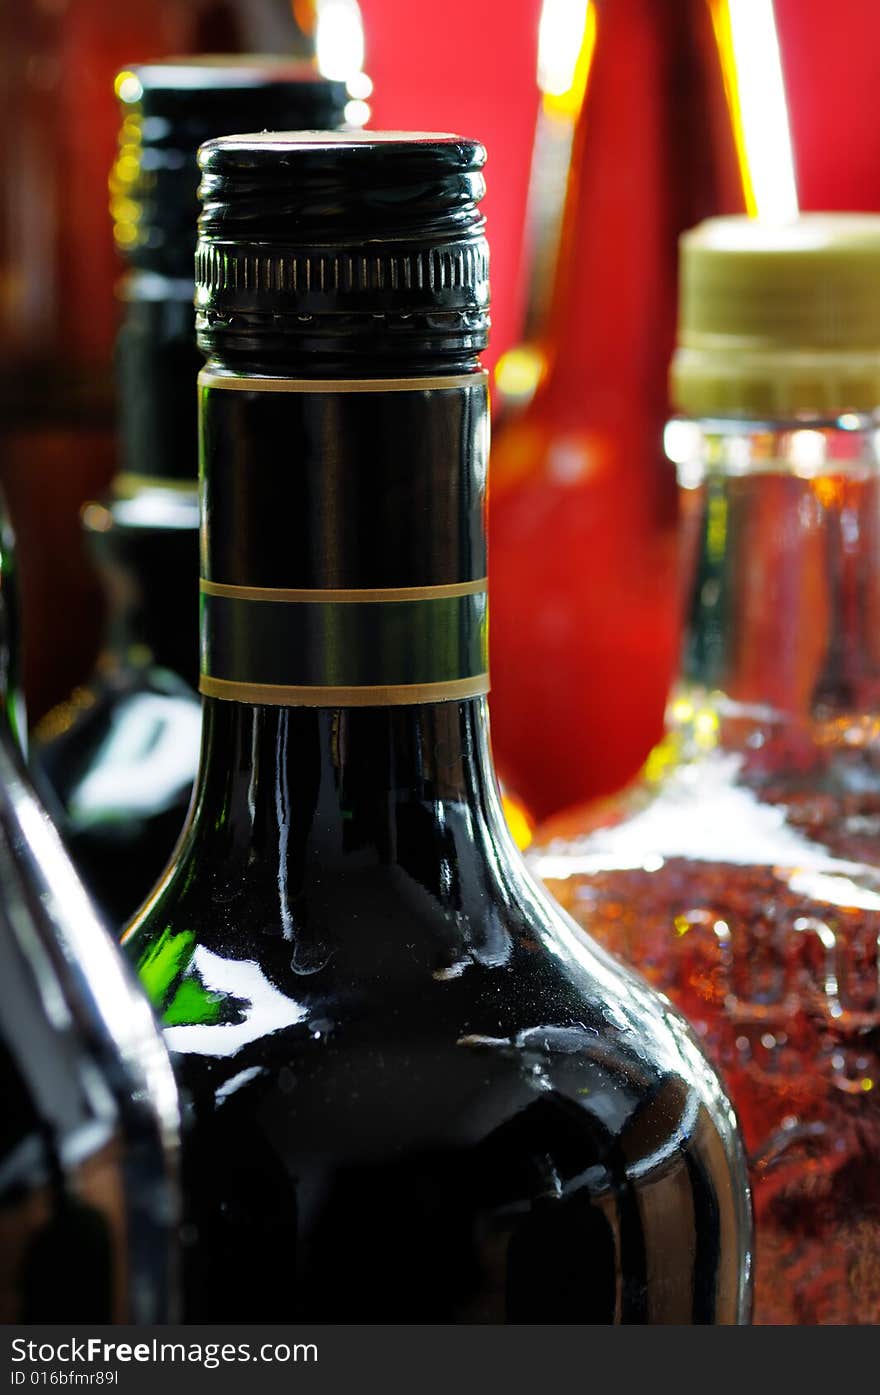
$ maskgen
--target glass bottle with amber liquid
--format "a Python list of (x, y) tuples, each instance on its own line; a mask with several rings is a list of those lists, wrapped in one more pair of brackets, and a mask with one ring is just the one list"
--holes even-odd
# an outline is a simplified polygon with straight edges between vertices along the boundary
[(22, 719), (18, 682), (14, 555), (11, 535), (0, 509), (0, 1071), (4, 1117), (0, 1133), (0, 1321), (7, 1323), (155, 1323), (177, 1319), (177, 1098), (169, 1060), (146, 999), (94, 911), (53, 826), (32, 790), (18, 740)]
[(880, 400), (880, 219), (866, 215), (806, 215), (778, 226), (733, 219), (710, 220), (683, 239), (680, 343), (671, 373), (674, 399), (687, 416), (670, 423), (666, 444), (679, 469), (685, 544), (694, 569), (681, 684), (671, 701), (667, 731), (636, 786), (609, 803), (559, 816), (541, 831), (534, 865), (560, 901), (593, 938), (638, 969), (684, 1011), (729, 1087), (748, 1148), (756, 1219), (756, 1321), (763, 1323), (872, 1323), (880, 1321), (880, 1189), (875, 1161), (880, 1135), (880, 996), (877, 989), (880, 909), (880, 470), (875, 404)]
[(487, 340), (487, 253), (481, 211), (483, 148), (457, 136), (263, 134), (214, 140), (203, 147), (201, 240), (197, 260), (201, 401), (203, 749), (193, 808), (172, 865), (124, 939), (161, 1016), (190, 1121), (185, 1144), (185, 1314), (188, 1320), (739, 1323), (749, 1313), (749, 1196), (731, 1108), (681, 1020), (641, 984), (578, 940), (572, 925), (528, 876), (505, 827), (489, 753), (487, 717), (485, 493), (488, 443), (487, 386), (478, 357)]
[[(526, 406), (507, 409), (493, 441), (491, 490), (493, 738), (501, 770), (539, 820), (573, 803), (615, 790), (633, 776), (662, 730), (664, 703), (676, 660), (676, 493), (663, 459), (663, 428), (669, 413), (666, 377), (675, 334), (677, 240), (680, 233), (710, 215), (737, 212), (786, 213), (797, 209), (771, 0), (590, 0), (589, 4), (547, 5), (541, 45), (542, 113), (535, 158), (533, 232), (537, 256), (528, 321), (529, 356), (500, 362), (497, 381), (534, 389)], [(552, 218), (559, 186), (546, 187), (552, 159), (571, 149), (560, 226)], [(584, 13), (580, 49), (561, 21), (565, 10)]]
[(342, 125), (348, 95), (344, 83), (325, 80), (308, 63), (230, 56), (171, 60), (119, 73), (116, 87), (123, 113), (118, 156), (110, 183), (116, 243), (132, 267), (119, 286), (124, 312), (117, 351), (122, 459), (109, 499), (87, 505), (83, 517), (90, 549), (105, 585), (108, 603), (107, 637), (92, 678), (43, 718), (34, 735), (34, 759), (57, 799), (64, 839), (89, 890), (111, 923), (120, 928), (142, 902), (164, 868), (183, 825), (198, 760), (200, 705), (196, 692), (198, 660), (198, 540), (196, 378), (202, 361), (195, 343), (193, 267), (198, 177), (196, 154), (200, 141), (226, 130), (277, 125), (322, 128)]

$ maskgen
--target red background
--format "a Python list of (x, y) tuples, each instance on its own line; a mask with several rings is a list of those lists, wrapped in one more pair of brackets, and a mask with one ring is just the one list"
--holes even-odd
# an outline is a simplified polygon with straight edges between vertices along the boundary
[[(519, 267), (529, 155), (536, 108), (535, 61), (539, 0), (447, 0), (440, 9), (404, 0), (360, 0), (367, 33), (367, 69), (375, 82), (373, 126), (451, 129), (482, 139), (489, 151), (486, 206), (493, 259), (493, 329), (491, 361), (515, 339), (521, 306)], [(880, 209), (880, 2), (873, 0), (776, 0), (776, 12), (786, 80), (801, 200), (803, 208)]]

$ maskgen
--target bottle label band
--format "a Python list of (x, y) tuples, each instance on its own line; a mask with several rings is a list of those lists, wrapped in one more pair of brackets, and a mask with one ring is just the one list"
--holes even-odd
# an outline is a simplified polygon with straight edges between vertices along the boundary
[(244, 702), (326, 706), (375, 705), (457, 700), (488, 691), (488, 621), (484, 519), (488, 442), (488, 395), (484, 373), (395, 379), (323, 380), (236, 376), (205, 370), (200, 374), (202, 558), (201, 603), (201, 692)]
[(223, 374), (204, 368), (198, 374), (198, 387), (226, 391), (315, 394), (327, 393), (338, 394), (364, 393), (419, 392), (464, 388), (470, 391), (487, 385), (488, 373), (484, 371), (453, 375), (405, 378), (337, 379), (303, 379)]
[[(309, 592), (271, 588), (235, 587), (201, 583), (202, 692), (231, 697), (246, 690), (273, 691), (277, 702), (337, 705), (380, 701), (375, 695), (402, 688), (409, 691), (397, 701), (432, 701), (457, 693), (462, 683), (487, 691), (488, 618), (486, 581), (431, 588), (396, 588), (383, 591), (320, 590)], [(434, 695), (412, 697), (413, 690)]]
[(485, 576), (473, 581), (417, 587), (359, 589), (331, 588), (274, 588), (223, 584), (200, 578), (200, 594), (224, 598), (249, 600), (313, 603), (355, 603), (370, 602), (383, 603), (454, 598), (487, 593), (488, 581)]
[(435, 703), (445, 701), (460, 701), (487, 694), (490, 688), (488, 674), (484, 673), (475, 678), (443, 683), (342, 688), (338, 686), (324, 687), (232, 683), (203, 675), (198, 686), (204, 696), (243, 703), (263, 705), (331, 707), (388, 706)]

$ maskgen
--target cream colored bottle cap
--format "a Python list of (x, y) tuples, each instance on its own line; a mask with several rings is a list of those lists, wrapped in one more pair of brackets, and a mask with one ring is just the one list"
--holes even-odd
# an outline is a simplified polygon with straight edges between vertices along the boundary
[(669, 378), (675, 408), (693, 417), (732, 417), (763, 420), (808, 417), (832, 419), (846, 412), (868, 412), (880, 407), (880, 214), (807, 214), (785, 224), (767, 224), (744, 216), (708, 219), (682, 237), (680, 244), (679, 336)]

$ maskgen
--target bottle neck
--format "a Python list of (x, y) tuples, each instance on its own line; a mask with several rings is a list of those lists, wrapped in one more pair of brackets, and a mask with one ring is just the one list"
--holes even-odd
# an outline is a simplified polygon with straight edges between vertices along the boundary
[(121, 465), (106, 503), (86, 506), (84, 523), (92, 557), (105, 588), (107, 619), (101, 666), (107, 676), (157, 666), (180, 675), (194, 687), (198, 679), (197, 605), (194, 590), (198, 564), (198, 458), (196, 378), (202, 361), (195, 342), (193, 282), (140, 271), (128, 274), (119, 285), (125, 312), (116, 345)]
[(744, 210), (747, 155), (738, 156), (728, 94), (736, 90), (735, 57), (720, 43), (710, 0), (602, 0), (596, 6), (594, 43), (590, 52), (584, 99), (575, 133), (557, 265), (545, 324), (541, 328), (549, 364), (540, 397), (555, 414), (583, 418), (585, 394), (597, 425), (631, 416), (636, 402), (660, 424), (666, 412), (665, 369), (672, 351), (675, 320), (675, 270), (678, 234), (709, 214)]
[(105, 502), (87, 505), (82, 516), (92, 557), (105, 589), (108, 616), (100, 665), (107, 676), (155, 667), (169, 670), (195, 687), (198, 681), (198, 615), (195, 591), (198, 571), (198, 500), (196, 487), (172, 481), (146, 481), (129, 478), (124, 493), (118, 480), (116, 494)]
[(399, 889), (419, 899), (429, 894), (444, 904), (461, 897), (464, 878), (486, 876), (492, 850), (506, 837), (491, 760), (485, 698), (406, 706), (334, 708), (255, 706), (214, 699), (205, 700), (202, 759), (196, 792), (190, 845), (201, 866), (241, 867), (249, 886), (260, 886), (269, 901), (279, 907), (282, 930), (301, 929), (347, 891), (346, 870), (359, 879), (372, 867), (380, 878), (403, 873)]
[(683, 663), (686, 684), (715, 694), (731, 728), (779, 722), (841, 737), (880, 711), (880, 479), (872, 421), (846, 417), (845, 422), (794, 428), (752, 426), (742, 423), (672, 424), (666, 435), (680, 471), (686, 559), (693, 568)]
[(202, 434), (201, 691), (207, 696), (248, 703), (329, 707), (413, 704), (465, 699), (488, 690), (485, 508), (489, 408), (484, 373), (414, 378), (322, 380), (227, 373), (206, 369), (200, 377)]
[(129, 273), (120, 284), (119, 294), (125, 310), (116, 343), (116, 358), (122, 474), (126, 477), (179, 481), (195, 485), (198, 471), (197, 399), (194, 384), (203, 360), (195, 341), (194, 282), (141, 271)]
[(412, 379), (315, 380), (226, 375), (209, 367), (200, 377), (202, 434), (201, 689), (206, 698), (204, 736), (194, 824), (212, 839), (242, 836), (253, 851), (267, 837), (274, 848), (296, 844), (332, 861), (371, 844), (380, 860), (395, 862), (400, 811), (404, 805), (441, 839), (448, 805), (472, 811), (455, 817), (484, 822), (496, 797), (486, 734), (487, 644), (485, 506), (489, 418), (485, 376), (481, 372)]

